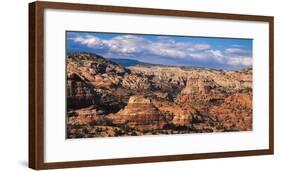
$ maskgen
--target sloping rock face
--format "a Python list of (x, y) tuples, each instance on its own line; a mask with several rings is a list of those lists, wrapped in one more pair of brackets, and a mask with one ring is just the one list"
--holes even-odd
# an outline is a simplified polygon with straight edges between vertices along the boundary
[(173, 67), (150, 66), (132, 66), (128, 68), (130, 69), (132, 73), (142, 75), (149, 79), (150, 85), (150, 89), (154, 90), (158, 90), (162, 91), (175, 95), (184, 87), (185, 87), (187, 75), (188, 73), (183, 70), (179, 68)]
[(208, 94), (213, 90), (214, 90), (219, 87), (218, 86), (214, 81), (214, 80), (208, 77), (198, 76), (191, 76), (193, 77), (189, 77), (186, 84), (188, 85), (181, 91), (181, 94), (197, 94), (195, 95), (202, 94)]
[(119, 65), (109, 61), (98, 55), (89, 53), (80, 53), (76, 54), (71, 54), (67, 56), (67, 75), (68, 77), (72, 75), (74, 73), (78, 75), (82, 78), (87, 81), (93, 85), (100, 87), (111, 87), (119, 85), (123, 77), (122, 76), (127, 72), (126, 69)]
[(136, 128), (139, 130), (146, 130), (161, 129), (166, 123), (165, 119), (159, 110), (152, 104), (151, 100), (147, 98), (142, 95), (134, 95), (136, 96), (131, 96), (128, 102), (128, 104), (124, 109), (120, 111), (115, 115), (113, 117), (113, 123), (120, 124), (126, 124), (131, 127)]
[[(242, 72), (241, 73), (233, 72), (227, 73), (228, 81), (222, 81), (217, 78), (221, 76), (212, 77), (208, 76), (190, 76), (187, 81), (187, 85), (181, 92), (178, 96), (176, 101), (180, 104), (183, 109), (187, 106), (191, 106), (198, 112), (192, 115), (195, 120), (199, 118), (199, 121), (194, 122), (201, 122), (201, 124), (194, 125), (199, 129), (210, 127), (214, 131), (245, 131), (252, 130), (252, 93), (250, 77), (250, 72), (246, 71), (246, 74)], [(238, 83), (239, 78), (241, 80), (247, 80), (245, 81), (239, 81), (242, 83)], [(206, 118), (202, 121), (202, 118)]]
[(117, 112), (123, 107), (124, 107), (127, 100), (124, 93), (122, 94), (122, 90), (118, 90), (119, 94), (115, 94), (111, 91), (116, 87), (120, 87), (124, 75), (128, 72), (126, 69), (119, 65), (109, 61), (98, 55), (89, 53), (75, 53), (67, 55), (67, 103), (68, 109), (78, 109), (83, 107), (96, 106), (99, 113), (107, 114), (113, 112)]
[(122, 86), (127, 89), (136, 90), (147, 90), (151, 88), (151, 84), (149, 80), (150, 79), (146, 77), (141, 74), (126, 74), (123, 79), (122, 82)]
[(203, 68), (181, 67), (177, 67), (153, 65), (136, 65), (125, 68), (98, 55), (91, 53), (72, 53), (67, 55), (67, 78), (66, 82), (67, 100), (67, 138), (122, 136), (149, 135), (154, 134), (172, 134), (195, 133), (214, 132), (237, 131), (252, 131), (252, 69), (246, 69), (238, 71), (226, 71)]
[(89, 106), (96, 102), (96, 98), (97, 100), (97, 95), (95, 92), (93, 85), (87, 83), (84, 79), (84, 78), (79, 75), (76, 74), (76, 73), (72, 73), (68, 76), (66, 85), (67, 91), (67, 107), (69, 108), (73, 108), (75, 109)]
[(250, 93), (236, 93), (226, 98), (224, 102), (220, 105), (211, 107), (209, 111), (209, 115), (213, 118), (214, 118), (219, 122), (220, 122), (223, 127), (224, 130), (243, 131), (248, 131), (252, 130), (252, 94)]

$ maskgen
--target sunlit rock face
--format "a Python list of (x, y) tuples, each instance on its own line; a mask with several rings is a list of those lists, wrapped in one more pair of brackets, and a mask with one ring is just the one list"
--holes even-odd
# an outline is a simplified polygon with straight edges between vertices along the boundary
[(114, 123), (123, 124), (127, 124), (128, 126), (136, 128), (140, 130), (146, 130), (161, 129), (166, 123), (165, 119), (160, 110), (152, 104), (151, 100), (141, 95), (130, 96), (127, 106), (126, 105), (124, 109), (120, 111), (113, 117)]
[(228, 71), (189, 67), (178, 67), (155, 65), (139, 65), (131, 66), (126, 68), (103, 57), (92, 53), (73, 53), (67, 55), (67, 73), (66, 77), (67, 111), (67, 138), (126, 136), (169, 134), (198, 133), (211, 132), (240, 131), (252, 131), (252, 69), (245, 69), (238, 71)]

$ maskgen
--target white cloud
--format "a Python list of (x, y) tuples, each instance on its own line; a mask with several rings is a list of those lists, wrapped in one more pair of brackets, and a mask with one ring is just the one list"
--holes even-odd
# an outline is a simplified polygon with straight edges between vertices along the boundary
[(225, 49), (225, 52), (228, 53), (241, 53), (245, 52), (245, 50), (240, 48), (234, 47), (229, 48)]
[(217, 52), (213, 53), (207, 50), (211, 49), (209, 44), (196, 43), (184, 42), (176, 42), (173, 40), (167, 38), (165, 39), (160, 39), (156, 41), (151, 41), (143, 38), (139, 36), (130, 35), (118, 36), (111, 39), (101, 39), (97, 37), (88, 35), (84, 37), (80, 36), (73, 38), (73, 41), (87, 46), (91, 48), (107, 48), (111, 52), (121, 53), (122, 54), (127, 55), (131, 53), (140, 53), (144, 52), (153, 55), (157, 55), (164, 56), (170, 58), (195, 58), (202, 59), (208, 52), (208, 56), (217, 56)]
[(238, 65), (251, 66), (252, 64), (252, 58), (250, 57), (229, 57), (227, 61), (228, 64), (233, 65)]
[(221, 64), (235, 66), (235, 65), (240, 66), (252, 66), (252, 58), (248, 51), (241, 47), (235, 46), (231, 46), (225, 49), (212, 49), (211, 45), (206, 43), (182, 42), (178, 42), (168, 37), (163, 38), (159, 37), (155, 40), (146, 39), (141, 36), (133, 35), (124, 35), (118, 36), (108, 39), (104, 39), (91, 35), (77, 35), (75, 38), (71, 38), (74, 42), (79, 43), (93, 49), (100, 49), (104, 50), (108, 57), (128, 57), (132, 58), (137, 57), (148, 57), (157, 56), (163, 58), (170, 59), (174, 59), (176, 58), (184, 60), (202, 62), (210, 62), (215, 63), (219, 65)]
[(103, 40), (100, 39), (96, 37), (92, 36), (87, 36), (83, 37), (78, 37), (72, 38), (73, 41), (77, 43), (79, 43), (83, 45), (85, 45), (89, 47), (96, 47), (96, 48), (104, 46)]
[(233, 45), (229, 48), (226, 48), (225, 51), (224, 51), (227, 57), (226, 58), (226, 63), (230, 65), (236, 65), (251, 66), (252, 64), (252, 59), (250, 51), (243, 49), (243, 46), (237, 45)]
[(210, 45), (208, 44), (194, 44), (194, 48), (197, 50), (206, 50), (210, 48)]
[(222, 55), (221, 51), (217, 50), (210, 50), (210, 51), (214, 56), (219, 57), (223, 57), (223, 53)]

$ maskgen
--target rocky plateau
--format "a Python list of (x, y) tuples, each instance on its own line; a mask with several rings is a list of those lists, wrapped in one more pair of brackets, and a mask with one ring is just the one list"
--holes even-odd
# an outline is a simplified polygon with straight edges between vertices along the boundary
[(67, 77), (66, 81), (67, 95), (67, 138), (107, 137), (149, 135), (170, 134), (201, 133), (243, 131), (252, 131), (252, 69), (250, 68), (237, 71), (228, 71), (205, 68), (168, 66), (143, 64), (142, 63), (131, 66), (125, 67), (101, 56), (93, 53), (67, 53)]

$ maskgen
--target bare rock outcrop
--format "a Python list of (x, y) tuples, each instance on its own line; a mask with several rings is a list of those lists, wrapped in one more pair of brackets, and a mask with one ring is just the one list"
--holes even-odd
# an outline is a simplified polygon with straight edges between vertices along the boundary
[(224, 130), (239, 131), (237, 130), (243, 131), (247, 131), (252, 130), (252, 94), (250, 93), (237, 93), (232, 95), (225, 99), (224, 103), (218, 106), (214, 106), (210, 108), (209, 113), (210, 116), (214, 118), (219, 122), (221, 123), (224, 129)]
[(187, 81), (186, 86), (181, 92), (181, 94), (208, 94), (213, 90), (217, 88), (218, 86), (214, 81), (214, 80), (208, 77), (198, 76), (190, 76)]
[(66, 80), (67, 108), (67, 130), (69, 138), (139, 135), (211, 132), (234, 131), (252, 131), (252, 69), (245, 69), (237, 71), (227, 71), (204, 68), (168, 66), (156, 65), (135, 65), (126, 68), (107, 59), (93, 53), (72, 53), (67, 55), (67, 76)]
[(94, 104), (97, 99), (97, 95), (94, 89), (93, 85), (89, 84), (86, 82), (85, 82), (84, 78), (79, 75), (78, 75), (75, 73), (71, 73), (68, 77), (66, 84), (67, 92), (67, 107), (71, 109), (74, 109), (86, 107), (91, 105)]
[(150, 89), (151, 85), (150, 81), (148, 80), (150, 79), (140, 74), (126, 74), (122, 80), (122, 83), (121, 83), (124, 88), (135, 90), (139, 90), (140, 89), (145, 90)]
[(177, 126), (186, 126), (190, 125), (192, 117), (192, 114), (195, 113), (195, 110), (190, 107), (191, 108), (184, 108), (184, 109), (178, 105), (174, 103), (168, 102), (155, 102), (155, 106), (159, 109), (167, 122), (168, 123), (173, 124)]
[(136, 96), (131, 96), (126, 107), (113, 116), (112, 116), (114, 124), (126, 124), (131, 127), (135, 128), (139, 130), (146, 130), (161, 129), (166, 123), (165, 119), (159, 110), (152, 104), (151, 100), (141, 95), (134, 95)]

